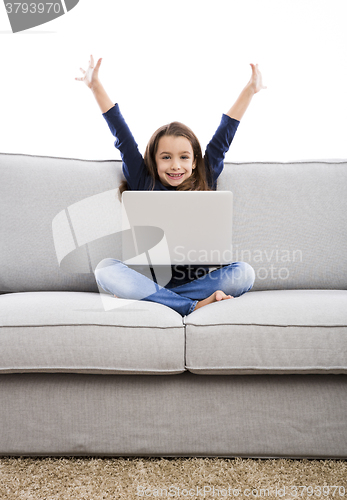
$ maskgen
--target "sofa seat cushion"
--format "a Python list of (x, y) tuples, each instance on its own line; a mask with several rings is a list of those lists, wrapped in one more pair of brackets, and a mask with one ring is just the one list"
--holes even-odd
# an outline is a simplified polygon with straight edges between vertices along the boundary
[(126, 374), (175, 374), (185, 372), (184, 353), (184, 328), (181, 315), (163, 305), (148, 302), (117, 299), (110, 295), (84, 292), (25, 292), (0, 295), (0, 373), (31, 372), (56, 372)]
[(278, 374), (291, 373), (347, 373), (347, 290), (279, 290), (250, 292), (240, 297), (211, 304), (197, 310), (185, 317), (186, 331), (186, 368), (192, 372), (203, 374), (241, 374), (274, 373)]

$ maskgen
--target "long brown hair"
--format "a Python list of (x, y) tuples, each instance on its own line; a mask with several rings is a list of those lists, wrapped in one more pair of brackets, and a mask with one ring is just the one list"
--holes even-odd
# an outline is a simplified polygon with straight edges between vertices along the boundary
[[(193, 151), (195, 166), (190, 177), (177, 186), (177, 190), (187, 191), (188, 190), (202, 190), (207, 191), (211, 190), (212, 176), (208, 162), (205, 163), (200, 144), (196, 136), (190, 128), (179, 122), (173, 122), (163, 126), (154, 132), (147, 145), (144, 156), (145, 165), (152, 180), (152, 184), (151, 188), (153, 191), (156, 180), (159, 180), (155, 158), (158, 148), (160, 138), (164, 136), (185, 137), (191, 144)], [(123, 180), (120, 185), (119, 190), (121, 195), (128, 188), (127, 181)]]

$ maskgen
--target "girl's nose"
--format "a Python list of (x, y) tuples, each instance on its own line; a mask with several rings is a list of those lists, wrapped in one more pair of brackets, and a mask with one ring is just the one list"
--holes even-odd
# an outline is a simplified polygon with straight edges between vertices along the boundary
[(172, 168), (176, 170), (179, 170), (181, 168), (180, 164), (178, 160), (175, 160), (173, 163)]

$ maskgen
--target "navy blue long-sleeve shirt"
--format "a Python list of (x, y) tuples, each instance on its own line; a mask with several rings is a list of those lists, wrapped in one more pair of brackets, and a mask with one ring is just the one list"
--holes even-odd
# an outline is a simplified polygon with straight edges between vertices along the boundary
[[(118, 104), (115, 105), (103, 114), (112, 134), (116, 139), (114, 143), (116, 148), (120, 151), (123, 164), (123, 173), (130, 190), (152, 190), (152, 179), (145, 165), (143, 157), (139, 151), (138, 146), (131, 132), (120, 111)], [(217, 180), (224, 167), (224, 161), (225, 155), (229, 148), (240, 122), (223, 114), (220, 124), (211, 140), (207, 146), (204, 157), (207, 171), (209, 173), (208, 163), (212, 174), (212, 180), (209, 187), (215, 190), (217, 185)], [(210, 268), (206, 266), (192, 265), (188, 266), (176, 265), (172, 267), (172, 279), (166, 288), (172, 288), (183, 284), (200, 277), (209, 272)], [(176, 186), (166, 186), (158, 179), (155, 180), (154, 190), (176, 190)]]
[[(131, 132), (120, 111), (118, 104), (115, 105), (103, 114), (112, 134), (116, 138), (115, 147), (120, 151), (123, 164), (123, 173), (130, 190), (150, 190), (152, 185), (152, 179), (145, 165), (143, 157), (139, 151), (138, 146)], [(209, 163), (212, 174), (212, 183), (209, 188), (216, 189), (216, 181), (223, 169), (225, 155), (229, 148), (240, 122), (223, 113), (221, 122), (209, 144), (207, 145), (204, 158), (205, 160), (206, 170), (208, 167), (207, 162)], [(155, 183), (154, 190), (176, 190), (176, 186), (165, 186), (158, 178)]]

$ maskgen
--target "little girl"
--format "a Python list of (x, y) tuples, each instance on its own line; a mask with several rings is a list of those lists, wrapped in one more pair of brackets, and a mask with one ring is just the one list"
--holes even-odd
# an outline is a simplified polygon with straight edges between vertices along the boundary
[[(241, 119), (248, 107), (254, 94), (265, 88), (262, 83), (262, 77), (257, 65), (251, 64), (252, 72), (251, 78), (228, 113), (223, 115), (220, 125), (206, 149), (204, 157), (198, 140), (193, 132), (186, 126), (178, 122), (173, 122), (158, 129), (150, 139), (143, 158), (117, 104), (113, 104), (100, 82), (98, 74), (102, 59), (100, 58), (95, 66), (91, 55), (87, 72), (80, 68), (84, 76), (75, 79), (85, 83), (91, 90), (112, 133), (116, 139), (115, 147), (120, 150), (125, 178), (120, 187), (121, 194), (124, 190), (216, 190), (217, 179), (223, 168), (223, 161), (235, 134)], [(96, 281), (101, 288), (117, 297), (129, 299), (151, 301), (167, 305), (184, 316), (208, 304), (240, 296), (252, 288), (255, 277), (254, 269), (248, 264), (243, 262), (235, 262), (212, 270), (208, 267), (196, 266), (172, 266), (172, 278), (164, 288), (160, 286), (140, 272), (115, 259), (108, 258), (100, 262), (95, 271)]]

